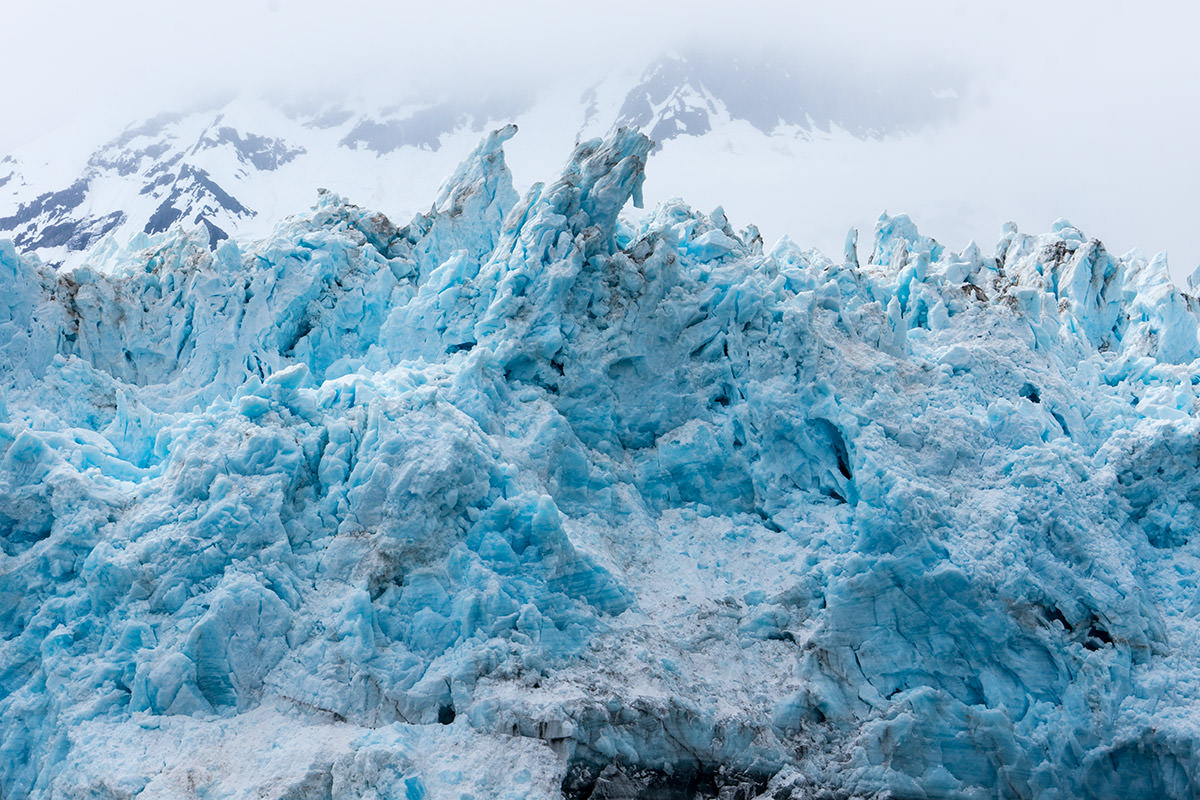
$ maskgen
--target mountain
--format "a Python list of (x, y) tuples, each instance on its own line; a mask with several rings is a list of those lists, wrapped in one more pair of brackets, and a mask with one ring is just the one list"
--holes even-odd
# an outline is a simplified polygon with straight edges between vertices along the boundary
[(853, 233), (836, 259), (785, 241), (765, 253), (758, 232), (673, 200), (632, 224), (620, 212), (641, 199), (651, 139), (629, 130), (579, 144), (558, 178), (517, 193), (504, 154), (512, 126), (492, 132), (405, 227), (329, 192), (261, 239), (211, 243), (206, 231), (170, 229), (97, 254), (95, 266), (57, 271), (0, 244), (0, 792), (4, 797), (533, 798), (1194, 797), (1200, 787), (1200, 624), (1195, 596), (1200, 552), (1198, 301), (1172, 286), (1161, 259), (1118, 258), (1063, 219), (1039, 236), (1008, 228), (994, 251), (948, 249), (902, 216), (882, 216), (865, 260)]
[(12, 173), (7, 182), (16, 213), (0, 218), (0, 230), (10, 234), (18, 248), (38, 253), (56, 265), (79, 263), (85, 252), (111, 233), (116, 241), (127, 241), (137, 233), (155, 234), (174, 226), (203, 228), (213, 248), (234, 233), (267, 232), (255, 224), (274, 211), (281, 198), (315, 196), (319, 181), (336, 170), (363, 176), (353, 187), (369, 194), (382, 162), (395, 171), (402, 168), (402, 159), (386, 158), (397, 150), (436, 149), (439, 136), (460, 126), (474, 133), (480, 125), (435, 107), (373, 115), (353, 115), (336, 107), (305, 113), (266, 102), (240, 100), (212, 109), (162, 115), (131, 127), (90, 154), (80, 174), (64, 189), (50, 189), (22, 175), (22, 164), (13, 158), (7, 163)]
[(802, 65), (783, 57), (764, 56), (753, 58), (731, 54), (704, 53), (686, 56), (671, 54), (653, 63), (624, 98), (613, 127), (631, 127), (645, 131), (659, 148), (678, 136), (704, 136), (723, 121), (745, 121), (765, 135), (787, 127), (793, 136), (806, 136), (839, 128), (859, 138), (875, 138), (923, 128), (945, 120), (957, 110), (955, 80), (934, 73), (922, 76), (923, 80), (912, 81), (909, 76), (893, 75), (883, 81), (876, 75), (869, 79), (851, 74), (835, 74), (817, 64)]
[(363, 203), (408, 215), (418, 210), (473, 140), (490, 127), (514, 121), (541, 133), (524, 162), (532, 175), (558, 169), (555, 155), (576, 141), (631, 126), (648, 132), (660, 147), (680, 136), (704, 137), (733, 122), (747, 122), (760, 132), (792, 141), (837, 127), (863, 138), (939, 123), (955, 110), (952, 98), (933, 92), (934, 76), (889, 86), (806, 70), (786, 58), (747, 59), (702, 52), (666, 55), (650, 64), (641, 76), (617, 76), (586, 88), (570, 85), (537, 93), (510, 90), (506, 93), (414, 100), (381, 108), (339, 101), (301, 103), (240, 97), (209, 108), (164, 114), (131, 126), (107, 142), (81, 145), (88, 154), (76, 170), (64, 167), (58, 146), (6, 156), (0, 163), (0, 236), (12, 237), (18, 248), (57, 266), (82, 263), (88, 250), (110, 235), (122, 243), (141, 231), (152, 235), (173, 225), (203, 228), (212, 248), (233, 234), (264, 236), (275, 219), (302, 210), (321, 187), (332, 186)]

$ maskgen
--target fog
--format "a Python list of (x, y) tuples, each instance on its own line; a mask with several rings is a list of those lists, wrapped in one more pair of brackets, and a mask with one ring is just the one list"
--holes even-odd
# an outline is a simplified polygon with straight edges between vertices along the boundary
[[(451, 2), (423, 5), (347, 0), (338, 4), (273, 0), (218, 0), (181, 9), (148, 0), (93, 2), (8, 2), (0, 41), (7, 69), (0, 153), (41, 137), (109, 130), (141, 117), (239, 92), (276, 92), (292, 96), (353, 94), (380, 103), (417, 93), (528, 91), (564, 79), (595, 80), (615, 70), (637, 70), (668, 49), (695, 48), (789, 53), (822, 75), (854, 75), (857, 85), (891, 86), (897, 74), (939, 76), (958, 86), (959, 111), (954, 118), (886, 146), (874, 141), (855, 151), (819, 143), (795, 156), (795, 169), (770, 175), (740, 174), (736, 154), (707, 173), (697, 169), (684, 187), (660, 189), (704, 204), (722, 197), (732, 218), (760, 218), (769, 232), (830, 248), (833, 231), (866, 224), (881, 210), (908, 211), (930, 233), (957, 247), (972, 237), (989, 246), (1007, 218), (1029, 231), (1044, 230), (1061, 215), (1121, 252), (1136, 245), (1148, 254), (1167, 248), (1177, 277), (1200, 265), (1197, 207), (1200, 57), (1191, 43), (1200, 14), (1195, 5), (1091, 2), (975, 4), (940, 2), (892, 3), (605, 3), (585, 8), (550, 2), (515, 3)], [(894, 95), (880, 91), (853, 102), (889, 104)], [(646, 187), (655, 194), (653, 164)]]

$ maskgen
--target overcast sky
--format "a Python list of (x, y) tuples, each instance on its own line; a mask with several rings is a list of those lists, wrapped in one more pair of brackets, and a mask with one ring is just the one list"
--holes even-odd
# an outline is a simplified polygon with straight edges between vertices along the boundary
[[(665, 50), (699, 45), (758, 51), (766, 47), (796, 52), (869, 75), (920, 64), (971, 77), (959, 120), (888, 151), (875, 146), (859, 154), (815, 149), (795, 162), (810, 185), (827, 200), (795, 202), (796, 214), (766, 221), (770, 234), (813, 235), (824, 248), (836, 221), (812, 215), (844, 214), (855, 225), (881, 210), (910, 211), (928, 232), (958, 247), (967, 235), (991, 246), (1005, 217), (1034, 232), (1062, 214), (1119, 252), (1136, 245), (1148, 253), (1169, 248), (1176, 275), (1200, 265), (1197, 143), (1200, 139), (1200, 58), (1194, 45), (1200, 6), (1192, 3), (1043, 2), (963, 3), (935, 2), (606, 2), (598, 4), (450, 2), (414, 4), (342, 0), (338, 3), (278, 0), (220, 0), (176, 5), (152, 0), (113, 0), (103, 3), (60, 0), (7, 0), (0, 39), (7, 75), (0, 152), (54, 130), (106, 130), (141, 116), (233, 91), (354, 92), (383, 100), (418, 86), (440, 91), (466, 87), (484, 92), (515, 84), (533, 86), (566, 74), (588, 76), (641, 65)], [(708, 184), (699, 172), (685, 189), (716, 198), (733, 178), (728, 164), (715, 168)], [(797, 190), (762, 176), (752, 190), (778, 204), (793, 202)]]

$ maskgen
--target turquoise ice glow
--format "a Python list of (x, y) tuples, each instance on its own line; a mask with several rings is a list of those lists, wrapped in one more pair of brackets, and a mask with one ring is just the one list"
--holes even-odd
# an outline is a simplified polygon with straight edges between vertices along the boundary
[(584, 797), (595, 780), (723, 781), (743, 792), (915, 797), (1192, 797), (1200, 785), (1200, 535), (1197, 301), (1170, 284), (1164, 260), (1114, 256), (1063, 220), (1039, 237), (1007, 229), (994, 255), (943, 248), (902, 216), (881, 218), (865, 265), (849, 239), (843, 264), (785, 241), (765, 253), (758, 233), (673, 201), (633, 224), (619, 214), (639, 194), (650, 141), (633, 131), (579, 145), (560, 178), (518, 197), (502, 154), (511, 126), (489, 136), (454, 174), (430, 211), (403, 228), (330, 194), (265, 240), (207, 249), (207, 240), (174, 232), (99, 250), (95, 266), (57, 274), (0, 246), (0, 797), (168, 796), (187, 785), (209, 797)]

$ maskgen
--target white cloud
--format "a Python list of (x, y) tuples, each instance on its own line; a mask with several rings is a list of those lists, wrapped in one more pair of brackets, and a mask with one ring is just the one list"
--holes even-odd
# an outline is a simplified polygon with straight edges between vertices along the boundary
[[(850, 214), (848, 224), (883, 209), (910, 210), (931, 233), (951, 240), (967, 232), (990, 243), (1004, 217), (1038, 231), (1062, 214), (1119, 250), (1138, 245), (1148, 251), (1169, 247), (1177, 274), (1200, 263), (1200, 237), (1195, 234), (1200, 118), (1195, 108), (1200, 58), (1191, 42), (1200, 13), (1194, 4), (1135, 4), (1111, 2), (845, 2), (608, 2), (603, 4), (444, 2), (438, 4), (248, 0), (182, 4), (130, 0), (99, 3), (57, 0), (7, 2), (0, 44), (8, 68), (0, 151), (52, 130), (106, 130), (140, 116), (234, 90), (341, 93), (350, 91), (381, 99), (409, 94), (416, 86), (435, 92), (466, 88), (487, 92), (549, 80), (564, 74), (592, 74), (639, 65), (667, 49), (696, 43), (757, 51), (766, 47), (808, 54), (808, 62), (870, 75), (943, 63), (975, 76), (961, 121), (888, 154), (867, 146), (858, 159), (849, 154), (842, 180), (815, 188), (836, 196), (823, 207)], [(782, 187), (765, 182), (762, 188), (780, 193), (771, 202), (788, 202)]]

